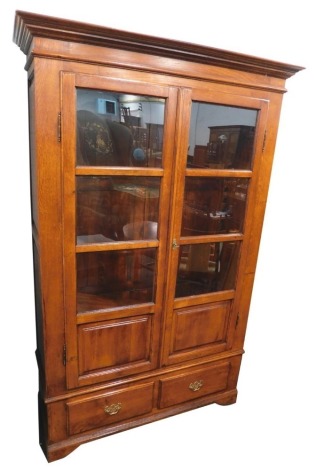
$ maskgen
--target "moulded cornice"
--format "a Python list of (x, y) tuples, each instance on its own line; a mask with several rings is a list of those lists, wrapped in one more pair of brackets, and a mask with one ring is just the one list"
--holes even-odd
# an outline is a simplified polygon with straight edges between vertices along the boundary
[(17, 11), (15, 16), (14, 41), (27, 56), (29, 54), (33, 38), (38, 37), (102, 46), (170, 58), (217, 66), (279, 78), (286, 79), (305, 68), (303, 67), (271, 60), (190, 43), (135, 33), (69, 20), (21, 11)]

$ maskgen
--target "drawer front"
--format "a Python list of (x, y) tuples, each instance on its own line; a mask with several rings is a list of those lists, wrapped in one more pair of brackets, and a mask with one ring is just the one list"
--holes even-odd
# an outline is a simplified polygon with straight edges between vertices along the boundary
[(159, 407), (162, 408), (167, 407), (191, 400), (224, 390), (227, 388), (227, 383), (230, 367), (230, 363), (228, 362), (209, 366), (187, 373), (160, 380), (160, 394)]
[(153, 392), (154, 384), (150, 383), (135, 387), (106, 393), (101, 395), (73, 400), (67, 403), (68, 419), (68, 432), (71, 435), (105, 426), (124, 420), (142, 415), (151, 412), (153, 405)]

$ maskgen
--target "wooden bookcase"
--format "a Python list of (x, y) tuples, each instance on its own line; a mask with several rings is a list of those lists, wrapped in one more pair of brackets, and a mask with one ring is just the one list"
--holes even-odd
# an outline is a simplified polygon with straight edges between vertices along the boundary
[(224, 405), (235, 403), (246, 327), (282, 99), (286, 80), (302, 68), (296, 66), (191, 44), (152, 37), (18, 11), (16, 15), (14, 39), (25, 55), (28, 75), (32, 219), (36, 297), (37, 353), (39, 376), (40, 443), (49, 462), (64, 457), (82, 443), (212, 403)]

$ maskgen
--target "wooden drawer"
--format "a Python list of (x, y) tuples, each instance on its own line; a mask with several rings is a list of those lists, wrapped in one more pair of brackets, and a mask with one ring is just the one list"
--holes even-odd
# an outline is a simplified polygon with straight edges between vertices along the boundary
[(124, 420), (142, 415), (151, 412), (153, 405), (153, 383), (150, 383), (127, 389), (123, 389), (91, 397), (76, 399), (67, 403), (68, 419), (68, 431), (70, 435), (105, 426)]
[(160, 380), (160, 394), (159, 407), (162, 408), (167, 407), (191, 400), (207, 395), (221, 391), (226, 389), (230, 366), (229, 362), (209, 366), (187, 373)]

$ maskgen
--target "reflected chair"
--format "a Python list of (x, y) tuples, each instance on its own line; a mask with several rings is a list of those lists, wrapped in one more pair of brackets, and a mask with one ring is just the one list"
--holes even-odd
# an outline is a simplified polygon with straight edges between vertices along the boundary
[(157, 239), (157, 233), (158, 223), (153, 221), (144, 221), (140, 222), (134, 222), (126, 224), (123, 228), (123, 233), (126, 240), (136, 240), (153, 239)]
[[(156, 249), (147, 248), (143, 250), (131, 250), (135, 253), (130, 257), (127, 267), (127, 278), (134, 281), (147, 278), (152, 278), (155, 269), (156, 259)], [(134, 222), (126, 224), (123, 228), (123, 232), (125, 240), (148, 240), (157, 239), (158, 223), (153, 221), (144, 221), (140, 222)]]

